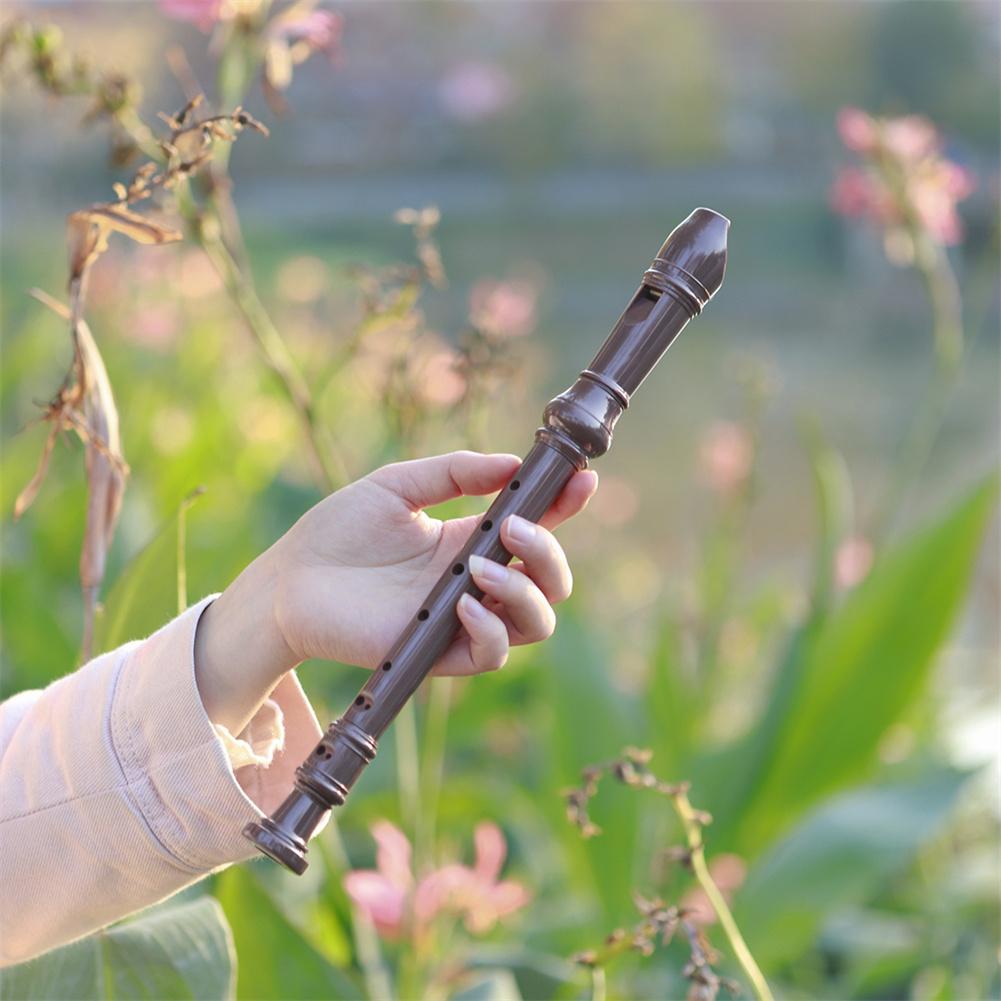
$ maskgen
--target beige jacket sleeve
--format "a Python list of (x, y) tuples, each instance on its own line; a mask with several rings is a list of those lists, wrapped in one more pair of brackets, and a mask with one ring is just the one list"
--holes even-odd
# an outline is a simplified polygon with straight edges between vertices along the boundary
[(209, 597), (143, 641), (130, 643), (98, 658), (41, 691), (22, 692), (0, 705), (0, 965), (18, 962), (75, 939), (168, 896), (225, 865), (251, 857), (254, 850), (240, 834), (245, 822), (272, 810), (290, 790), (294, 769), (320, 738), (321, 730), (294, 674), (287, 675), (245, 731), (234, 738), (214, 727), (204, 711), (195, 683), (193, 653), (195, 627)]

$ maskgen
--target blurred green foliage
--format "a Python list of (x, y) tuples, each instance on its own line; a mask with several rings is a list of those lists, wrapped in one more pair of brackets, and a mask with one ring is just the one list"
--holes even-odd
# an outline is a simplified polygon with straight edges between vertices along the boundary
[(0, 987), (0, 998), (36, 1001), (110, 1001), (117, 998), (176, 998), (220, 1001), (233, 995), (236, 967), (232, 935), (217, 901), (204, 897), (184, 903), (172, 903), (30, 962), (5, 970)]

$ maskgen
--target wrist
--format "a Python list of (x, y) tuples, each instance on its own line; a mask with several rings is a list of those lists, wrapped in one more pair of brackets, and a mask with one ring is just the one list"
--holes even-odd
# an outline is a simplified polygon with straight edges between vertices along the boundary
[(276, 576), (270, 549), (248, 566), (202, 614), (195, 635), (195, 676), (204, 707), (212, 722), (224, 726), (234, 735), (240, 733), (283, 676), (300, 662), (286, 642), (273, 612)]

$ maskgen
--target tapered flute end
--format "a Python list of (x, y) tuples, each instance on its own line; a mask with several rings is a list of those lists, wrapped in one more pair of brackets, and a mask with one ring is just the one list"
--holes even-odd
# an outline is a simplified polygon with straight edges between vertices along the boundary
[(726, 266), (728, 233), (730, 222), (727, 218), (711, 209), (702, 207), (696, 209), (671, 232), (657, 256), (654, 268), (677, 269), (698, 282), (693, 289), (703, 308), (722, 285)]
[(249, 840), (264, 854), (298, 875), (302, 875), (308, 867), (305, 845), (296, 843), (269, 818), (264, 818), (248, 823), (244, 828), (242, 833)]

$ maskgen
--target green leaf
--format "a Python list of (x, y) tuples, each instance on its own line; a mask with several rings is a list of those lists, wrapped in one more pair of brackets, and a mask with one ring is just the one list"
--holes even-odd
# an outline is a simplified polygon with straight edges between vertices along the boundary
[(292, 998), (302, 1001), (310, 999), (352, 999), (362, 996), (358, 985), (328, 962), (291, 924), (280, 911), (246, 866), (234, 866), (222, 873), (217, 879), (216, 895), (231, 924), (239, 965), (237, 998), (258, 1001)]
[(858, 779), (873, 768), (881, 736), (910, 709), (925, 688), (937, 655), (962, 607), (988, 517), (994, 508), (998, 485), (993, 478), (967, 496), (939, 522), (915, 534), (880, 558), (867, 579), (827, 618), (809, 623), (797, 634), (777, 678), (771, 706), (758, 731), (751, 734), (750, 745), (761, 743), (755, 752), (754, 774), (743, 776), (745, 813), (740, 822), (739, 849), (752, 854), (812, 803)]
[(187, 510), (203, 491), (199, 488), (183, 499), (175, 515), (161, 527), (152, 540), (128, 563), (109, 590), (95, 627), (95, 649), (98, 653), (113, 649), (125, 642), (151, 634), (181, 611), (179, 593), (185, 590), (184, 534)]
[[(553, 770), (549, 802), (555, 819), (564, 812), (560, 792), (579, 783), (582, 768), (617, 757), (625, 746), (635, 743), (637, 730), (635, 709), (628, 698), (611, 681), (612, 658), (605, 653), (593, 632), (571, 611), (562, 613), (558, 631), (539, 654), (540, 668), (548, 684), (547, 703), (552, 714), (550, 726), (546, 727), (550, 750), (545, 761)], [(625, 920), (633, 913), (631, 890), (639, 877), (640, 860), (637, 845), (641, 797), (611, 780), (604, 785), (594, 805), (594, 819), (604, 829), (602, 834), (583, 845), (590, 868), (590, 875), (604, 905), (606, 919), (614, 924)], [(569, 837), (579, 842), (579, 833), (562, 819)]]
[(859, 788), (830, 799), (804, 818), (791, 832), (769, 850), (754, 867), (735, 904), (735, 916), (753, 954), (762, 966), (770, 970), (801, 955), (814, 941), (822, 923), (837, 910), (862, 903), (876, 893), (890, 877), (904, 868), (922, 843), (934, 834), (948, 817), (967, 774), (939, 766), (904, 782)]
[(681, 766), (690, 751), (700, 718), (700, 710), (703, 700), (690, 665), (686, 664), (679, 626), (670, 612), (661, 623), (651, 665), (646, 704), (648, 736), (644, 743), (654, 750), (659, 769), (667, 774)]
[(451, 995), (452, 1001), (521, 1001), (522, 996), (515, 979), (511, 972), (505, 969), (479, 971), (474, 975), (473, 979)]
[(207, 896), (189, 903), (164, 905), (128, 922), (111, 927), (84, 940), (3, 971), (0, 994), (4, 1001), (40, 1001), (82, 999), (89, 1001), (128, 999), (221, 1001), (233, 997), (235, 962), (232, 937), (219, 903)]
[(853, 504), (850, 474), (843, 456), (827, 443), (815, 422), (802, 425), (801, 434), (810, 462), (816, 494), (818, 517), (818, 545), (811, 599), (815, 612), (828, 609), (831, 604), (835, 573), (835, 562), (838, 545), (848, 535)]

